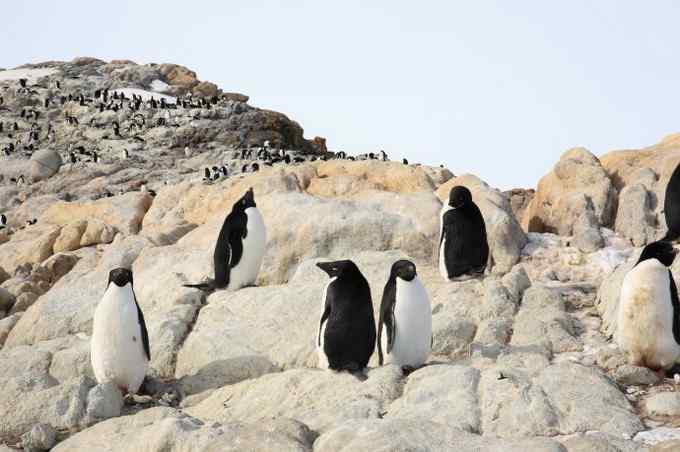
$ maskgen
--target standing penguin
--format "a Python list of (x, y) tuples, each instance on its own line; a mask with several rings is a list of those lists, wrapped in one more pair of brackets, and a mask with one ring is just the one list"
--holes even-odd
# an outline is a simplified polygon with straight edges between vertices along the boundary
[(674, 241), (680, 238), (680, 164), (678, 164), (671, 176), (667, 185), (664, 203), (664, 212), (668, 231), (663, 240)]
[(150, 349), (148, 335), (143, 314), (137, 302), (133, 288), (133, 276), (130, 270), (118, 267), (110, 272), (108, 285), (105, 294), (95, 310), (91, 343), (91, 364), (98, 383), (113, 382), (124, 393), (136, 393), (143, 382), (150, 359)]
[(432, 318), (430, 302), (427, 292), (417, 275), (415, 264), (407, 260), (399, 260), (393, 264), (389, 278), (384, 289), (380, 310), (380, 314), (378, 326), (378, 336), (380, 340), (378, 345), (379, 357), (379, 364), (383, 366), (384, 358), (383, 352), (395, 364), (406, 370), (411, 371), (422, 366), (430, 355), (432, 343)]
[(448, 204), (441, 209), (441, 230), (439, 252), (439, 264), (440, 272), (445, 279), (450, 280), (454, 278), (467, 278), (484, 273), (487, 264), (489, 253), (486, 231), (485, 222), (479, 209), (472, 199), (471, 191), (463, 186), (456, 186), (451, 189)]
[(659, 241), (646, 245), (637, 263), (625, 276), (621, 289), (618, 309), (616, 339), (620, 348), (628, 354), (630, 364), (638, 366), (644, 366), (657, 371), (668, 369), (680, 358), (680, 307), (677, 290), (672, 274), (668, 267), (672, 264), (677, 252), (669, 242)]
[(317, 263), (317, 267), (327, 273), (330, 280), (324, 291), (322, 302), (322, 310), (317, 337), (317, 344), (320, 368), (328, 368), (338, 371), (358, 371), (365, 368), (375, 348), (376, 334), (371, 294), (369, 284), (354, 262), (347, 260)]
[(253, 190), (251, 187), (233, 206), (232, 211), (227, 216), (220, 231), (214, 253), (214, 268), (215, 276), (214, 280), (199, 284), (185, 285), (185, 287), (197, 288), (206, 291), (225, 288), (235, 290), (254, 284), (257, 278), (263, 259), (266, 247), (266, 230), (263, 218), (255, 203)]

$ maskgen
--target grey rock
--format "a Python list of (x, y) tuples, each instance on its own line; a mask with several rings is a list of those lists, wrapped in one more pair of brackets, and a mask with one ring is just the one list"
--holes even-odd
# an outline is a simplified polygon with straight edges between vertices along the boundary
[(626, 364), (617, 368), (612, 377), (620, 384), (628, 386), (633, 385), (650, 385), (658, 383), (660, 378), (655, 372), (645, 367), (634, 366)]
[(87, 406), (86, 413), (91, 423), (119, 416), (123, 407), (124, 403), (123, 397), (120, 391), (114, 384), (110, 383), (99, 384), (90, 390), (87, 397)]
[(645, 411), (651, 416), (680, 416), (680, 393), (674, 392), (659, 392), (646, 398), (644, 402)]
[(40, 181), (49, 178), (58, 172), (63, 162), (59, 153), (51, 149), (46, 149), (35, 152), (31, 158), (30, 176), (33, 181)]
[(14, 304), (16, 300), (13, 294), (6, 289), (0, 287), (0, 311), (9, 312)]
[(57, 438), (57, 433), (51, 425), (43, 423), (40, 423), (33, 426), (30, 431), (22, 435), (22, 441), (25, 452), (38, 452), (50, 450), (56, 442)]
[(652, 204), (652, 198), (653, 194), (641, 183), (627, 185), (620, 193), (616, 221), (615, 226), (615, 230), (631, 241), (633, 245), (637, 247), (646, 245), (648, 243), (655, 240), (658, 234), (657, 229), (658, 225)]

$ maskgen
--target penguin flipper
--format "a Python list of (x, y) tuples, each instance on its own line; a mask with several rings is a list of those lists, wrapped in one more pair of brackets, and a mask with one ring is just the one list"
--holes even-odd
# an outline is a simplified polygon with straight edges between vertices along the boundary
[(670, 284), (671, 301), (673, 309), (673, 335), (676, 343), (680, 346), (680, 302), (678, 296), (678, 291), (672, 273), (669, 268), (668, 272), (669, 276)]
[(213, 280), (209, 280), (203, 283), (193, 284), (183, 284), (183, 287), (198, 289), (202, 291), (210, 293), (211, 292), (215, 291), (217, 287), (216, 286), (214, 281)]
[(141, 332), (141, 336), (143, 347), (147, 358), (150, 362), (150, 346), (147, 328), (145, 322), (144, 316), (142, 311), (137, 301), (135, 295), (135, 304), (137, 308), (138, 318), (139, 323)]
[(378, 327), (378, 336), (377, 340), (378, 344), (379, 361), (379, 365), (383, 365), (382, 334), (383, 324), (386, 329), (387, 343), (385, 353), (389, 354), (392, 349), (396, 332), (396, 324), (394, 316), (394, 310), (396, 302), (396, 282), (392, 277), (387, 283), (384, 290), (380, 308)]

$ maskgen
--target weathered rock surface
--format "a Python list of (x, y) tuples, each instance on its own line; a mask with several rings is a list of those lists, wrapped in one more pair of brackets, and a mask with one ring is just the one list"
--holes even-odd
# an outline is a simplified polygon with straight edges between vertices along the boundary
[(58, 172), (62, 164), (62, 160), (60, 154), (54, 150), (46, 149), (35, 153), (31, 158), (30, 176), (33, 181), (38, 181), (49, 178)]

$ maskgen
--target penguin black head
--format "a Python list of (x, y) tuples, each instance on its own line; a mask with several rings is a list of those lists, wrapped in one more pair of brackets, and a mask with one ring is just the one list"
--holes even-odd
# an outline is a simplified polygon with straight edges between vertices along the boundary
[(122, 268), (117, 268), (110, 271), (109, 278), (109, 285), (113, 282), (116, 286), (120, 287), (124, 287), (127, 283), (133, 284), (133, 276), (132, 272), (128, 269)]
[(461, 186), (456, 186), (451, 189), (449, 197), (449, 206), (456, 208), (462, 207), (468, 205), (472, 203), (472, 197), (471, 193), (467, 187)]
[(237, 202), (234, 206), (234, 208), (238, 208), (241, 210), (246, 210), (247, 208), (256, 207), (256, 204), (254, 198), (254, 192), (251, 186), (246, 192)]
[(354, 262), (350, 260), (339, 260), (341, 261), (324, 262), (320, 262), (315, 265), (325, 272), (331, 278), (335, 277), (339, 278), (354, 274), (361, 274), (358, 268)]
[(413, 262), (406, 260), (399, 260), (394, 263), (391, 269), (391, 277), (398, 277), (404, 280), (410, 282), (417, 276), (416, 267)]
[(646, 260), (651, 259), (656, 259), (666, 267), (670, 267), (672, 264), (678, 251), (674, 248), (670, 242), (664, 241), (658, 241), (649, 244), (644, 248), (638, 261), (636, 264), (637, 265)]

